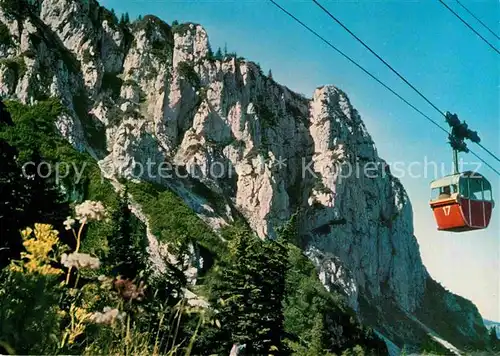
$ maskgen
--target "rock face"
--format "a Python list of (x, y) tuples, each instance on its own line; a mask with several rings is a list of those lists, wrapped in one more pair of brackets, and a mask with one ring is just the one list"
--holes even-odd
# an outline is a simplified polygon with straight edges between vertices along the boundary
[[(11, 32), (13, 42), (0, 44), (0, 95), (15, 98), (28, 103), (51, 96), (59, 97), (69, 111), (57, 121), (58, 129), (77, 149), (89, 151), (96, 159), (106, 177), (142, 178), (170, 186), (212, 227), (217, 228), (232, 220), (231, 206), (243, 215), (261, 238), (275, 238), (275, 228), (287, 222), (295, 213), (301, 243), (305, 252), (315, 263), (325, 287), (343, 289), (359, 316), (397, 344), (412, 339), (396, 322), (370, 318), (373, 314), (390, 312), (382, 305), (390, 305), (409, 317), (420, 313), (430, 278), (421, 260), (418, 245), (413, 233), (412, 209), (404, 188), (390, 173), (377, 151), (357, 111), (352, 107), (346, 94), (334, 86), (318, 87), (311, 98), (301, 96), (264, 75), (255, 63), (230, 56), (216, 58), (210, 50), (207, 33), (199, 24), (184, 24), (171, 27), (152, 15), (131, 24), (119, 24), (110, 12), (91, 0), (44, 0), (30, 15), (23, 18), (10, 15), (6, 9), (0, 11), (0, 20)], [(181, 171), (202, 182), (214, 192), (225, 196), (231, 207), (206, 209), (207, 201), (193, 193), (183, 182)], [(467, 308), (471, 325), (481, 316), (470, 302)], [(469, 328), (468, 339), (483, 339), (482, 331)]]

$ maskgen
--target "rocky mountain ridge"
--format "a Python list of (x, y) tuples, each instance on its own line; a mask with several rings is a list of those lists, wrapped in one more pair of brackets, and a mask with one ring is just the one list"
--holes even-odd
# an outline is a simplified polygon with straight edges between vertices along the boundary
[[(105, 177), (149, 180), (170, 187), (212, 228), (219, 229), (241, 214), (260, 238), (274, 238), (277, 228), (295, 216), (298, 242), (317, 267), (321, 280), (327, 288), (340, 289), (347, 294), (352, 307), (364, 322), (372, 326), (398, 350), (404, 345), (419, 344), (426, 334), (449, 341), (459, 349), (482, 343), (487, 334), (474, 304), (444, 290), (432, 280), (422, 263), (413, 228), (412, 208), (404, 188), (388, 171), (361, 119), (344, 92), (333, 86), (318, 87), (310, 98), (303, 97), (264, 75), (257, 64), (235, 56), (216, 57), (212, 52), (206, 31), (198, 24), (168, 25), (156, 17), (147, 16), (132, 23), (118, 23), (112, 13), (93, 0), (45, 0), (36, 2), (28, 13), (21, 14), (0, 10), (3, 33), (8, 32), (9, 40), (0, 35), (0, 95), (29, 103), (51, 96), (58, 97), (68, 110), (56, 120), (59, 131), (78, 149), (88, 151), (98, 162)], [(170, 177), (140, 172), (139, 168), (152, 165), (156, 168), (165, 163), (177, 173)], [(347, 174), (351, 168), (368, 163), (380, 168), (374, 178), (359, 174)], [(161, 254), (164, 248), (152, 246), (152, 254)], [(442, 321), (442, 314), (452, 319), (454, 326)], [(206, 190), (193, 189), (199, 182)]]

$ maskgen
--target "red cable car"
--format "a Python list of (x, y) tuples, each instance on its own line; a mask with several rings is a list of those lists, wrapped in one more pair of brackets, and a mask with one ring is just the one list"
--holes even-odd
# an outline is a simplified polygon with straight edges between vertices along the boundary
[(436, 221), (438, 226), (438, 230), (454, 232), (461, 232), (484, 229), (488, 227), (491, 217), (494, 204), (492, 197), (491, 185), (485, 177), (475, 172), (468, 171), (443, 177), (431, 183), (431, 198), (430, 205), (433, 210)]

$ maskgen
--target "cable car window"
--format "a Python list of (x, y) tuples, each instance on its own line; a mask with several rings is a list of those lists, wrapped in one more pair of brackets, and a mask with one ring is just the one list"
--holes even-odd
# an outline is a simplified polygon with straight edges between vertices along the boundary
[(491, 201), (493, 200), (492, 193), (491, 185), (487, 180), (483, 178), (482, 182), (483, 186), (483, 192), (484, 196), (483, 199), (487, 201)]
[(491, 190), (491, 185), (485, 178), (481, 179), (483, 180), (483, 190)]
[(435, 188), (431, 190), (431, 199), (432, 201), (437, 200), (440, 193), (440, 189), (439, 188)]
[(469, 197), (470, 199), (479, 200), (483, 200), (483, 179), (479, 178), (473, 178), (471, 177), (467, 179), (469, 188)]
[(460, 192), (461, 196), (465, 198), (469, 198), (469, 192), (468, 179), (460, 179)]
[(488, 190), (484, 190), (484, 200), (487, 201), (492, 201), (492, 194), (491, 189), (486, 189)]
[[(433, 189), (433, 191), (436, 191), (437, 196), (434, 198), (432, 199), (435, 200), (449, 199), (452, 193), (452, 189), (451, 186), (444, 186), (439, 188)], [(433, 192), (432, 192), (433, 194), (435, 193)]]

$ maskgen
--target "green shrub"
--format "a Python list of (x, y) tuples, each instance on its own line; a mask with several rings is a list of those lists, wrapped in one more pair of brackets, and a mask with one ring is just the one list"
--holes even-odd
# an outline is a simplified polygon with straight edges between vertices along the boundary
[(176, 19), (172, 24), (172, 33), (174, 34), (178, 34), (179, 36), (183, 36), (187, 34), (190, 30), (190, 25), (192, 25), (192, 23), (185, 23), (179, 24), (179, 23)]
[[(286, 331), (300, 340), (299, 345), (308, 349), (313, 346), (322, 350), (322, 355), (328, 352), (339, 354), (357, 346), (362, 345), (367, 354), (382, 354), (386, 352), (385, 344), (375, 336), (371, 330), (359, 324), (353, 310), (348, 307), (345, 296), (335, 291), (327, 291), (319, 279), (315, 268), (311, 261), (304, 255), (300, 249), (294, 246), (289, 246), (289, 263), (291, 267), (287, 275), (286, 299), (284, 303), (285, 327)], [(357, 355), (348, 351), (347, 355)]]
[[(141, 19), (139, 19), (133, 24), (134, 32), (145, 31), (147, 38), (151, 40), (151, 53), (163, 63), (171, 63), (173, 52), (173, 34), (170, 26), (156, 16), (148, 15)], [(154, 34), (155, 30), (159, 30), (162, 35), (160, 39)]]
[(179, 74), (189, 82), (193, 87), (198, 88), (201, 86), (201, 80), (198, 74), (194, 69), (193, 65), (190, 63), (185, 61), (178, 64), (178, 70)]
[(433, 339), (429, 336), (421, 346), (421, 355), (446, 355), (450, 354), (450, 351), (442, 345)]
[(0, 0), (0, 7), (3, 11), (6, 17), (11, 20), (22, 20), (28, 16), (29, 10), (31, 6), (27, 0)]
[[(32, 106), (28, 106), (17, 102), (6, 102), (8, 110), (11, 114), (15, 126), (0, 125), (0, 139), (4, 139), (18, 150), (18, 161), (20, 165), (30, 160), (35, 152), (39, 152), (43, 160), (52, 164), (64, 162), (69, 165), (69, 175), (61, 181), (67, 200), (79, 202), (87, 199), (100, 201), (110, 207), (117, 206), (118, 196), (110, 183), (102, 177), (100, 169), (90, 155), (76, 151), (58, 132), (55, 125), (55, 120), (64, 111), (58, 100), (50, 99)], [(83, 249), (89, 251), (93, 251), (100, 256), (104, 254), (107, 248), (105, 237), (111, 226), (107, 223), (102, 221), (93, 223), (89, 227)], [(75, 168), (83, 173), (80, 181), (77, 182)]]
[(121, 88), (123, 84), (123, 80), (119, 77), (117, 73), (104, 73), (102, 81), (102, 90), (110, 90), (111, 92), (111, 97), (114, 99), (118, 98), (120, 94)]
[(181, 248), (185, 247), (187, 243), (192, 243), (199, 244), (212, 252), (216, 256), (221, 256), (225, 249), (224, 243), (180, 198), (171, 191), (163, 187), (149, 183), (131, 183), (130, 181), (127, 185), (133, 200), (140, 204), (148, 218), (153, 234), (158, 237), (161, 241), (171, 244), (173, 248)]
[(168, 41), (164, 40), (156, 39), (151, 42), (151, 53), (155, 56), (163, 63), (171, 63), (172, 59), (173, 51), (171, 45), (169, 45)]
[(60, 292), (58, 279), (51, 276), (28, 275), (6, 270), (0, 274), (0, 346), (6, 346), (11, 349), (12, 354), (54, 354), (58, 348), (58, 339), (61, 335), (61, 317), (59, 313), (58, 303)]
[(317, 177), (314, 185), (313, 188), (315, 190), (318, 192), (326, 194), (331, 194), (332, 192), (332, 190), (324, 185), (321, 175), (318, 173), (317, 172), (318, 177)]
[(220, 322), (220, 329), (215, 331), (215, 338), (217, 342), (212, 341), (210, 349), (211, 353), (222, 353), (234, 344), (246, 345), (245, 352), (252, 355), (286, 354), (286, 348), (283, 344), (284, 327), (283, 322), (283, 302), (285, 290), (285, 278), (288, 265), (286, 258), (287, 250), (286, 246), (280, 241), (260, 240), (247, 226), (239, 225), (226, 230), (226, 234), (231, 233), (228, 252), (216, 272), (210, 288), (211, 296), (211, 301), (217, 311), (216, 317)]
[[(196, 325), (192, 332), (183, 332), (183, 323), (201, 324), (203, 318), (185, 304), (175, 305), (181, 300), (180, 289), (185, 287), (185, 277), (171, 265), (165, 278), (149, 278), (149, 271), (141, 271), (136, 278), (149, 281), (143, 298), (133, 302), (117, 298), (117, 290), (109, 279), (97, 281), (97, 276), (112, 271), (118, 262), (131, 263), (129, 253), (137, 239), (146, 239), (145, 227), (134, 217), (126, 213), (126, 201), (120, 200), (109, 182), (101, 177), (99, 167), (89, 155), (77, 151), (56, 131), (55, 120), (64, 110), (58, 100), (50, 99), (31, 106), (10, 101), (5, 103), (15, 126), (0, 125), (0, 138), (15, 146), (19, 152), (17, 158), (21, 166), (35, 152), (40, 152), (44, 161), (53, 164), (59, 162), (74, 163), (79, 169), (84, 168), (82, 179), (77, 185), (74, 171), (62, 182), (67, 199), (77, 202), (88, 199), (102, 201), (111, 213), (111, 219), (89, 222), (83, 232), (79, 251), (99, 257), (101, 264), (100, 270), (80, 271), (74, 280), (68, 272), (66, 279), (57, 273), (47, 276), (39, 274), (46, 269), (60, 271), (60, 254), (68, 248), (56, 243), (58, 254), (51, 255), (34, 273), (27, 263), (32, 258), (24, 254), (24, 262), (16, 261), (17, 270), (6, 270), (0, 276), (0, 347), (13, 354), (119, 354), (148, 353), (165, 354), (172, 350), (187, 349), (197, 334)], [(127, 319), (117, 325), (109, 326), (85, 322), (80, 325), (80, 320), (87, 320), (89, 312), (101, 311), (107, 306), (127, 311)], [(185, 224), (202, 224), (193, 215)], [(143, 244), (139, 253), (143, 259), (148, 257)], [(188, 207), (178, 213), (192, 213)], [(75, 243), (72, 235), (68, 234), (71, 244)], [(108, 257), (110, 247), (116, 252)], [(123, 269), (117, 269), (116, 273), (123, 273)], [(133, 275), (138, 265), (135, 261)], [(172, 200), (176, 207), (180, 203)], [(47, 200), (43, 205), (51, 205)], [(206, 242), (214, 246), (214, 241)], [(127, 246), (114, 246), (123, 243)], [(78, 317), (73, 311), (78, 311)]]
[(267, 128), (275, 126), (278, 122), (278, 118), (274, 111), (268, 107), (263, 97), (260, 95), (254, 103), (256, 113), (260, 121), (263, 128)]
[(7, 47), (11, 47), (13, 44), (12, 37), (9, 28), (2, 22), (0, 22), (0, 45), (3, 45)]
[(144, 30), (146, 33), (147, 37), (151, 37), (153, 30), (157, 28), (166, 35), (166, 39), (172, 44), (173, 44), (172, 30), (170, 26), (162, 20), (156, 16), (152, 15), (148, 15), (143, 18), (138, 19), (134, 24), (135, 31), (139, 31)]
[(14, 80), (16, 86), (18, 84), (17, 83), (25, 74), (27, 70), (26, 64), (23, 57), (15, 57), (13, 58), (8, 58), (0, 59), (0, 65), (3, 65), (13, 71), (14, 75)]
[(91, 53), (89, 49), (86, 49), (83, 53), (82, 60), (84, 64), (88, 64), (93, 61), (94, 58)]

